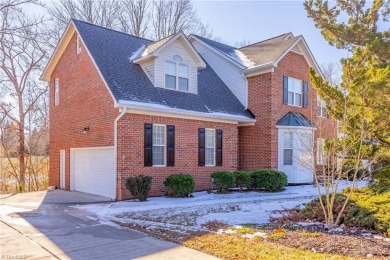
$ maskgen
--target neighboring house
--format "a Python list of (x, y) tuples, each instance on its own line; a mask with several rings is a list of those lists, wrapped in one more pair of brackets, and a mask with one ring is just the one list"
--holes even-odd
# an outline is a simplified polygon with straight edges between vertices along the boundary
[(254, 170), (262, 168), (273, 168), (286, 172), (290, 183), (304, 183), (313, 182), (317, 137), (323, 125), (329, 127), (324, 132), (333, 136), (336, 131), (335, 123), (317, 111), (322, 110), (314, 89), (309, 84), (308, 68), (313, 67), (320, 73), (318, 66), (302, 36), (295, 37), (290, 33), (237, 49), (217, 42), (194, 35), (186, 37), (182, 32), (155, 42), (72, 19), (41, 77), (50, 84), (50, 184), (66, 190), (74, 190), (106, 196), (119, 200), (129, 198), (130, 194), (125, 187), (126, 177), (142, 174), (153, 176), (151, 195), (163, 195), (163, 180), (172, 173), (187, 173), (194, 176), (197, 190), (210, 189), (210, 174), (216, 171)]

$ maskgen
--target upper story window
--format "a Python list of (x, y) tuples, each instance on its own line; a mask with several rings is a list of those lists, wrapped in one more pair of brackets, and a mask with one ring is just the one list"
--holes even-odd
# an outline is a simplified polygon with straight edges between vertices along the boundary
[(302, 94), (303, 84), (302, 80), (299, 80), (294, 78), (288, 77), (288, 98), (287, 102), (289, 105), (298, 106), (302, 107)]
[(81, 51), (81, 47), (80, 38), (81, 37), (77, 36), (76, 45), (76, 54), (79, 54)]
[(317, 116), (321, 117), (325, 117), (329, 116), (327, 115), (326, 106), (326, 102), (322, 100), (318, 97), (317, 98)]
[(171, 61), (165, 61), (165, 88), (178, 90), (183, 91), (188, 91), (189, 89), (189, 66), (185, 64), (183, 64), (183, 62), (182, 58), (178, 55), (174, 55)]
[(59, 105), (59, 78), (56, 78), (54, 84), (54, 104), (55, 106)]

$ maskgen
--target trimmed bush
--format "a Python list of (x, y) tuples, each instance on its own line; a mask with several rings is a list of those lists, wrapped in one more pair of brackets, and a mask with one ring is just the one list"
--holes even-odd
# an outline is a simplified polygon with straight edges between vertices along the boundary
[(251, 189), (252, 180), (251, 176), (251, 172), (243, 171), (238, 171), (234, 172), (236, 180), (236, 184), (240, 189), (242, 191), (244, 187), (249, 189), (250, 187)]
[(263, 170), (258, 170), (252, 173), (252, 187), (258, 189), (264, 189), (265, 191), (272, 192), (282, 191), (284, 188), (288, 183), (286, 174), (282, 172), (268, 169), (261, 169)]
[(146, 201), (150, 190), (152, 181), (152, 176), (138, 175), (139, 176), (129, 177), (126, 180), (126, 187), (134, 197), (140, 201)]
[(227, 192), (227, 189), (235, 186), (236, 182), (234, 173), (228, 172), (224, 172), (220, 171), (222, 172), (215, 172), (211, 175), (212, 181), (217, 187), (220, 193), (221, 192)]
[(167, 196), (174, 197), (191, 197), (193, 192), (195, 191), (195, 181), (193, 177), (193, 176), (186, 174), (178, 173), (180, 174), (173, 174), (167, 177), (166, 178), (164, 182), (165, 188), (165, 193)]

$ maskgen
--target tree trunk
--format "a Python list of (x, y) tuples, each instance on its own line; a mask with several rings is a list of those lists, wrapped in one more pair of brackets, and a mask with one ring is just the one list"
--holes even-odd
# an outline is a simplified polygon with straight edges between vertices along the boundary
[(26, 171), (25, 162), (25, 138), (24, 115), (23, 106), (21, 101), (19, 101), (19, 114), (20, 118), (19, 127), (19, 182), (19, 192), (24, 192), (25, 190), (25, 169)]

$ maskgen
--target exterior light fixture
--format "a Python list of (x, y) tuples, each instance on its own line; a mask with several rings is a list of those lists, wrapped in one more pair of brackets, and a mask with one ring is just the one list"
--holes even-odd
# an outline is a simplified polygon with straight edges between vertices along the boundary
[(89, 127), (84, 127), (83, 130), (83, 134), (87, 134), (89, 131)]

